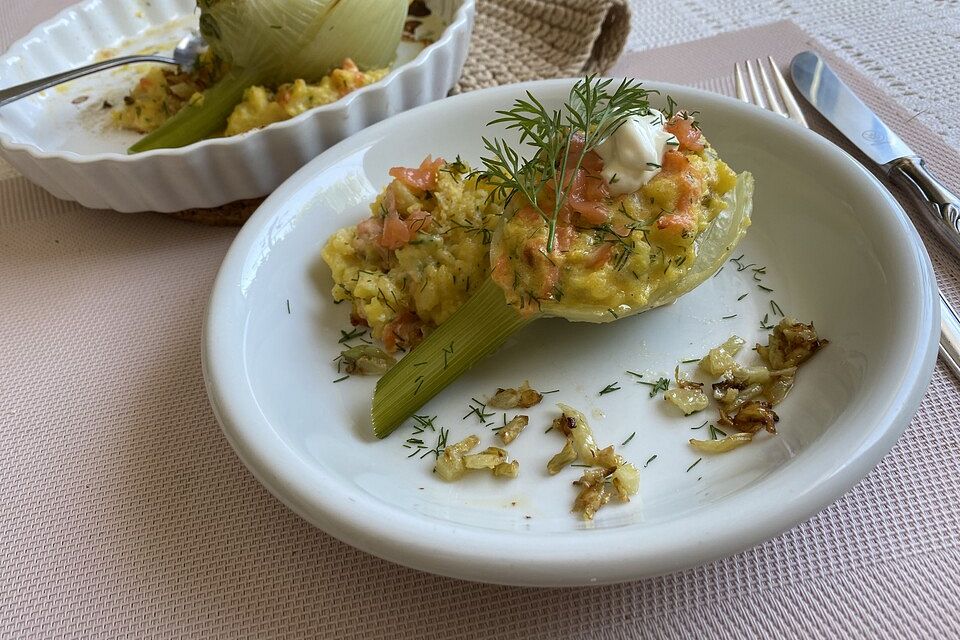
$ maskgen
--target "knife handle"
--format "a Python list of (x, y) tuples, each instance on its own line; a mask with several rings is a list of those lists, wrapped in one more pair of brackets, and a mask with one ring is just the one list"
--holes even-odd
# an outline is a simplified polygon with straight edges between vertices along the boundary
[(956, 312), (941, 292), (940, 295), (941, 335), (939, 348), (940, 354), (948, 368), (960, 379), (960, 320)]
[(926, 212), (928, 221), (935, 231), (953, 250), (956, 256), (960, 257), (960, 199), (946, 187), (926, 168), (922, 159), (918, 157), (903, 157), (884, 165), (891, 180), (897, 184)]

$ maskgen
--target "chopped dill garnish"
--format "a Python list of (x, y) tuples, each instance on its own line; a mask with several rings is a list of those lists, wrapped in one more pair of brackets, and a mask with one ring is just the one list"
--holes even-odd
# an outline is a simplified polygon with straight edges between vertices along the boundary
[(659, 392), (668, 390), (670, 382), (668, 378), (661, 377), (655, 383), (638, 380), (635, 382), (652, 387), (648, 397), (654, 397)]
[(780, 307), (775, 301), (771, 299), (770, 304), (771, 308), (774, 313), (783, 317), (784, 313)]
[(678, 104), (670, 95), (666, 95), (667, 105), (667, 118), (671, 118), (675, 115)]
[(714, 277), (718, 276), (723, 269), (725, 267), (721, 266), (714, 275), (713, 277)]
[(644, 466), (645, 469), (651, 462), (655, 460), (658, 456), (656, 453), (649, 458), (647, 460), (643, 466)]
[(702, 424), (697, 427), (690, 428), (692, 429), (690, 430), (696, 430), (701, 429), (708, 424), (708, 421), (704, 421)]
[(387, 307), (396, 313), (399, 311), (393, 307), (390, 303), (382, 289), (378, 287), (379, 296)]
[(737, 298), (737, 301), (741, 301), (742, 300), (749, 295), (749, 292), (743, 294)]
[(437, 459), (446, 447), (449, 434), (449, 429), (445, 429), (441, 427), (438, 433), (436, 443), (433, 449), (429, 449), (421, 456), (421, 460), (431, 453), (433, 453)]
[(417, 383), (416, 387), (414, 391), (414, 394), (418, 393), (424, 381), (424, 376), (421, 375), (416, 378), (415, 381)]
[(559, 392), (561, 390), (557, 389), (552, 390), (539, 392), (542, 394), (540, 395), (545, 395)]
[(702, 461), (702, 457), (700, 458), (699, 458), (685, 470), (688, 472), (696, 466)]
[(333, 383), (338, 383), (349, 378), (351, 376), (347, 375), (345, 375), (339, 378), (334, 380), (333, 379)]
[(726, 320), (727, 319), (731, 319), (737, 317), (738, 314), (733, 314), (731, 315), (730, 315), (722, 317), (722, 319)]
[(772, 293), (774, 290), (765, 286), (757, 284), (759, 285), (756, 286), (762, 290)]
[(717, 434), (727, 438), (727, 433), (723, 431), (715, 426), (711, 424), (709, 428), (709, 434), (711, 440), (718, 440)]
[(637, 432), (633, 432), (625, 441), (621, 443), (621, 447), (626, 445), (635, 437), (636, 433)]
[(765, 314), (763, 318), (760, 323), (761, 329), (768, 330), (773, 329), (774, 325), (768, 323), (769, 318), (769, 314)]
[(343, 344), (353, 339), (361, 338), (366, 332), (366, 328), (360, 327), (350, 331), (340, 330), (341, 336), (337, 343)]
[[(471, 398), (472, 402), (467, 404), (470, 410), (462, 419), (462, 421), (475, 414), (481, 424), (486, 424), (490, 417), (494, 416), (496, 412), (486, 412), (486, 404), (480, 401), (475, 398)], [(475, 407), (473, 403), (477, 403)]]
[(553, 431), (553, 425), (552, 424), (543, 432), (545, 433), (549, 433), (552, 429)]
[(693, 358), (689, 359), (685, 359), (681, 361), (682, 364), (686, 364), (698, 362), (702, 359), (700, 358)]
[(288, 315), (291, 314), (291, 307), (289, 299), (287, 299), (286, 302), (286, 307)]
[(614, 382), (609, 384), (600, 391), (599, 394), (601, 396), (621, 389), (618, 380)]
[(448, 358), (453, 355), (454, 351), (454, 344), (452, 340), (451, 343), (446, 347), (442, 350), (443, 356), (443, 370), (447, 369), (448, 365)]
[(615, 312), (613, 309), (608, 309), (608, 311), (615, 319), (619, 319), (619, 317)]
[(639, 378), (643, 378), (644, 377), (643, 374), (642, 374), (627, 370), (626, 373), (634, 376)]
[(431, 431), (435, 431), (434, 421), (437, 419), (437, 416), (429, 416), (413, 414), (412, 419), (417, 423), (414, 427), (414, 431), (413, 435), (417, 435), (428, 429)]

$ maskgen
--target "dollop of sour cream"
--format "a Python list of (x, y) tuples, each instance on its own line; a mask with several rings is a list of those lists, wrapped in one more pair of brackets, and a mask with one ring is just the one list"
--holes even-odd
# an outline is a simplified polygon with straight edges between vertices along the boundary
[(612, 195), (620, 195), (635, 192), (652, 179), (659, 171), (665, 149), (669, 140), (674, 139), (673, 135), (665, 130), (666, 119), (662, 113), (651, 109), (647, 115), (629, 118), (610, 137), (595, 149), (604, 162), (602, 174), (609, 185)]

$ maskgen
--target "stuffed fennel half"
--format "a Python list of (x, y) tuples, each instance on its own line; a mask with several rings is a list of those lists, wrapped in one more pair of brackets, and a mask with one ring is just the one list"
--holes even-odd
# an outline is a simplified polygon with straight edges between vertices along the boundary
[(666, 114), (650, 109), (648, 92), (636, 83), (587, 78), (576, 83), (560, 111), (549, 110), (532, 94), (520, 100), (493, 121), (519, 133), (519, 146), (500, 139), (484, 140), (487, 154), (480, 169), (472, 172), (465, 162), (427, 158), (419, 168), (394, 168), (390, 173), (395, 178), (371, 206), (372, 218), (334, 234), (322, 254), (334, 273), (334, 299), (352, 301), (354, 323), (369, 327), (371, 336), (390, 352), (410, 350), (380, 378), (373, 398), (372, 419), (375, 435), (383, 438), (477, 361), (492, 354), (513, 333), (541, 317), (560, 317), (579, 322), (609, 323), (671, 302), (713, 276), (732, 252), (750, 225), (753, 181), (748, 173), (735, 174), (703, 137), (693, 114), (677, 110), (669, 98)]
[(131, 153), (160, 148), (185, 146), (223, 130), (227, 118), (249, 87), (264, 84), (278, 84), (296, 79), (317, 81), (348, 58), (362, 69), (375, 69), (388, 66), (395, 57), (408, 7), (406, 0), (198, 0), (200, 31), (218, 61), (222, 62), (227, 70), (213, 85), (192, 99), (159, 127), (130, 147)]

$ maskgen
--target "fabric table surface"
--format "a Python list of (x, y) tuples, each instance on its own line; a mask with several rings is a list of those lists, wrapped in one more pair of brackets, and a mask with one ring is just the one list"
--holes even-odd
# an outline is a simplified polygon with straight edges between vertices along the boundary
[[(889, 455), (847, 495), (810, 520), (760, 546), (696, 569), (621, 585), (574, 589), (525, 589), (476, 584), (423, 574), (366, 555), (309, 526), (266, 492), (239, 462), (220, 432), (206, 399), (199, 358), (200, 325), (212, 280), (236, 229), (200, 226), (158, 215), (92, 211), (52, 198), (0, 163), (0, 435), (0, 638), (235, 637), (439, 638), (830, 637), (960, 637), (960, 522), (957, 426), (960, 422), (960, 386), (939, 363), (919, 413)], [(957, 2), (903, 2), (877, 14), (877, 2), (761, 0), (719, 0), (710, 7), (691, 0), (662, 4), (635, 2), (629, 49), (614, 71), (730, 93), (733, 61), (770, 53), (782, 62), (811, 45), (826, 51), (840, 72), (954, 189), (960, 189), (960, 159), (949, 115), (955, 104)], [(920, 28), (935, 22), (952, 52), (942, 74), (909, 73), (913, 60), (881, 58), (879, 51), (919, 51)], [(0, 49), (66, 3), (58, 0), (15, 1), (0, 5)], [(926, 239), (943, 290), (960, 303), (960, 267), (935, 240)], [(637, 53), (642, 48), (717, 34), (714, 38)], [(734, 31), (784, 13), (793, 21)], [(842, 34), (828, 16), (847, 16)], [(813, 128), (829, 135), (821, 120)]]

